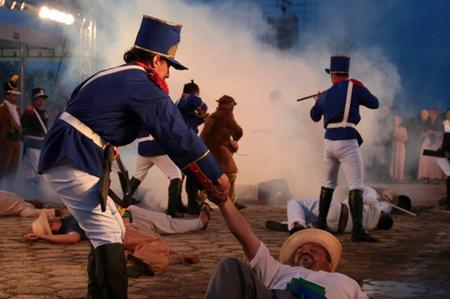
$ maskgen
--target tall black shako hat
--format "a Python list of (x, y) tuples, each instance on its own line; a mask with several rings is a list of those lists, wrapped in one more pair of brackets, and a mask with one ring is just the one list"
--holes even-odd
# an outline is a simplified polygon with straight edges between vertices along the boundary
[(17, 75), (13, 75), (9, 81), (3, 83), (4, 93), (7, 94), (20, 95), (21, 93), (19, 90), (19, 76)]
[(188, 94), (195, 94), (195, 93), (200, 91), (199, 88), (199, 86), (193, 81), (195, 80), (191, 80), (191, 82), (185, 84), (183, 88), (183, 93)]
[(350, 62), (350, 57), (346, 56), (331, 56), (330, 61), (330, 68), (325, 68), (326, 73), (330, 74), (337, 73), (345, 74), (345, 73), (349, 74)]
[(142, 21), (142, 22), (135, 41), (134, 47), (151, 53), (160, 55), (169, 61), (174, 68), (180, 70), (188, 69), (175, 59), (175, 54), (180, 41), (181, 25), (169, 22), (149, 16), (144, 15)]
[(45, 94), (45, 90), (43, 88), (37, 87), (38, 88), (33, 88), (32, 91), (32, 100), (34, 100), (40, 97), (48, 98), (49, 97)]

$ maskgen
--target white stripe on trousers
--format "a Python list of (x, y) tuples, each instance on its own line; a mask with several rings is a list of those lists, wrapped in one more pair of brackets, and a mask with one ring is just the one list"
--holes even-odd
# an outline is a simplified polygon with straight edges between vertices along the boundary
[(344, 140), (331, 140), (325, 139), (324, 149), (325, 169), (325, 175), (326, 179), (324, 187), (335, 189), (337, 185), (339, 167), (342, 165), (343, 170), (350, 190), (358, 189), (362, 191), (364, 179), (364, 164), (362, 154), (360, 148), (356, 139)]
[(122, 243), (125, 233), (125, 227), (122, 219), (112, 199), (108, 197), (106, 211), (102, 212), (99, 204), (98, 193), (98, 184), (99, 178), (77, 169), (70, 165), (65, 165), (52, 168), (44, 172), (44, 176), (51, 186), (60, 196), (63, 202), (70, 212), (77, 220), (95, 248), (96, 247), (107, 244), (118, 243)]

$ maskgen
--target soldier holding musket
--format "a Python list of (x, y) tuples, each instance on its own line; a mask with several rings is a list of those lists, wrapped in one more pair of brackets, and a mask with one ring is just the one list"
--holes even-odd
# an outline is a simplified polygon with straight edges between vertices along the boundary
[(342, 165), (349, 187), (349, 205), (353, 220), (352, 241), (357, 242), (374, 242), (379, 241), (367, 233), (362, 224), (363, 206), (362, 188), (364, 183), (364, 161), (359, 147), (362, 143), (362, 139), (355, 126), (360, 122), (359, 105), (375, 110), (380, 105), (377, 99), (361, 82), (349, 78), (350, 57), (342, 56), (331, 56), (330, 68), (325, 71), (330, 74), (333, 86), (316, 97), (316, 102), (309, 113), (313, 121), (319, 122), (323, 115), (324, 120), (325, 134), (324, 152), (326, 172), (325, 184), (321, 188), (319, 207), (319, 215), (316, 227), (327, 230), (327, 216), (334, 190), (337, 185), (339, 167)]

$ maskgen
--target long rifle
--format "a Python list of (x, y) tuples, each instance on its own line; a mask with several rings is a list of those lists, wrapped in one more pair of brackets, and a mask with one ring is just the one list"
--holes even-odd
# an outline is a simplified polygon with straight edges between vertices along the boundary
[(417, 215), (414, 213), (410, 211), (400, 207), (392, 203), (390, 198), (388, 196), (384, 195), (385, 196), (381, 196), (381, 199), (385, 201), (391, 205), (391, 207), (403, 212), (412, 216), (416, 217)]
[(297, 99), (297, 102), (306, 100), (312, 98), (317, 97), (315, 96), (319, 96), (323, 93), (319, 91), (319, 92), (308, 96)]

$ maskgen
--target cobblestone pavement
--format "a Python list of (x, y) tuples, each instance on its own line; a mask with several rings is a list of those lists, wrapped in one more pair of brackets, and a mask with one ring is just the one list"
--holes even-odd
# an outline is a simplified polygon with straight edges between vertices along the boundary
[[(348, 235), (340, 235), (339, 239), (343, 242), (344, 251), (343, 258), (338, 270), (358, 280), (371, 298), (450, 298), (450, 233), (449, 228), (450, 214), (442, 211), (422, 211), (417, 217), (402, 215), (395, 215), (394, 230), (374, 233), (383, 240), (376, 244), (351, 243)], [(86, 271), (86, 262), (89, 246), (88, 241), (75, 245), (51, 245), (42, 241), (30, 244), (23, 241), (23, 235), (32, 220), (15, 217), (2, 217), (0, 223), (0, 298), (84, 298), (87, 280)], [(220, 259), (230, 256), (243, 256), (240, 246), (226, 228), (220, 212), (216, 210), (212, 215), (212, 220), (207, 230), (202, 232), (166, 237), (173, 250), (197, 253), (201, 258), (200, 263), (195, 265), (171, 265), (167, 270), (152, 277), (141, 277), (129, 280), (129, 297), (138, 299), (143, 298), (201, 298), (216, 264)], [(285, 213), (283, 207), (252, 205), (241, 211), (250, 222), (258, 236), (264, 241), (275, 256), (286, 237), (285, 233), (267, 231), (264, 227), (266, 219), (283, 220)]]

